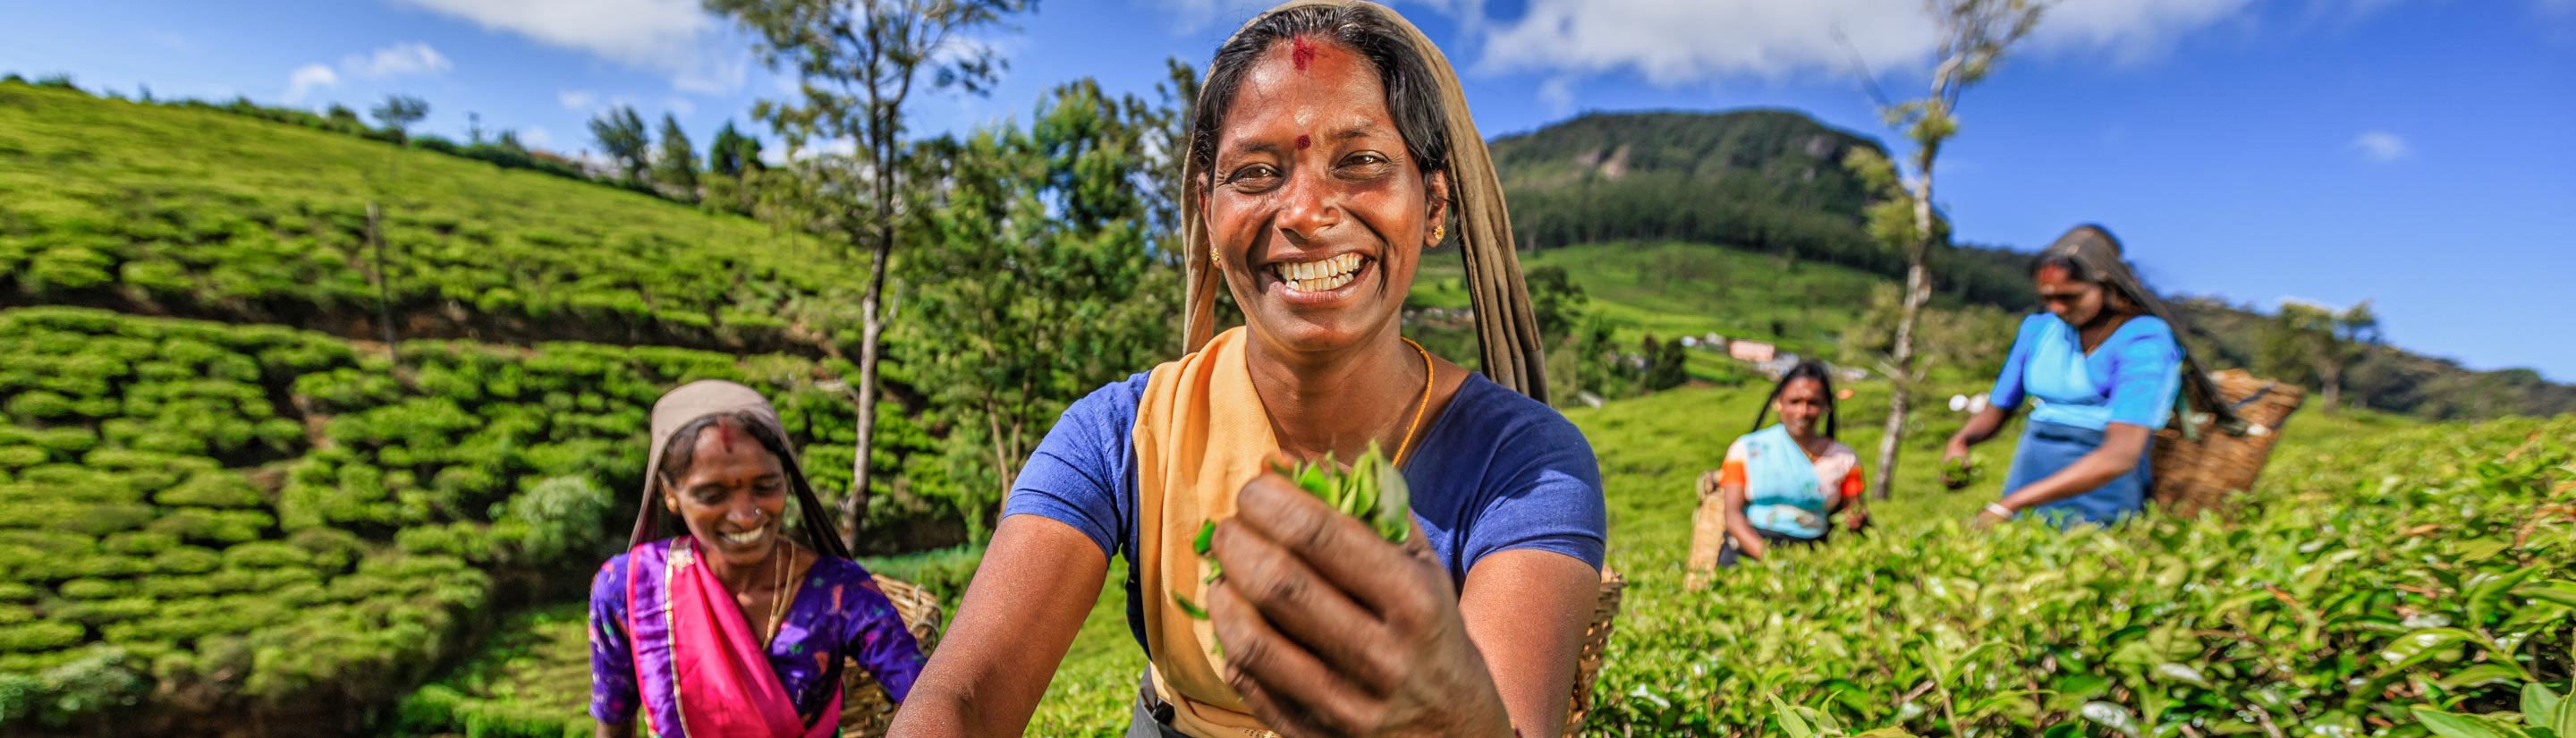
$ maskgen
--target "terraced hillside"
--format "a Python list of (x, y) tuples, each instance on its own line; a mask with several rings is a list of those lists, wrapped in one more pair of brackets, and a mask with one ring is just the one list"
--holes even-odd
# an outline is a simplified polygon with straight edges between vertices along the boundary
[[(353, 338), (380, 338), (377, 276), (390, 293), (396, 333), (403, 338), (460, 338), (509, 343), (570, 340), (811, 354), (855, 331), (854, 301), (837, 299), (864, 269), (804, 238), (778, 233), (751, 220), (690, 209), (645, 195), (359, 138), (212, 111), (96, 98), (70, 90), (0, 83), (0, 192), (0, 301), (0, 305), (79, 304), (136, 312), (310, 328)], [(368, 203), (381, 206), (382, 267), (368, 229)]]

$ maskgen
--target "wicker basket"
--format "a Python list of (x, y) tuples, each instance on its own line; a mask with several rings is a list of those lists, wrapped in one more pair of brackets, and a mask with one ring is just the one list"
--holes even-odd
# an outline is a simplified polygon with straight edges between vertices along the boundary
[[(2249, 426), (2241, 435), (2203, 427), (2195, 442), (2174, 426), (2158, 431), (2152, 453), (2152, 496), (2157, 506), (2168, 514), (2191, 518), (2205, 511), (2225, 512), (2228, 495), (2250, 488), (2261, 471), (2285, 421), (2303, 403), (2303, 388), (2261, 379), (2241, 370), (2226, 370), (2210, 374), (2222, 397)], [(2196, 412), (2182, 420), (2199, 425), (2208, 422)]]
[[(882, 687), (855, 662), (845, 663), (843, 704), (840, 718), (841, 734), (844, 738), (868, 738), (885, 735), (896, 706)], [(943, 622), (940, 599), (924, 588), (879, 574), (873, 576), (874, 581), (888, 598), (926, 655), (935, 649)]]
[(1600, 584), (1590, 622), (1588, 623), (1578, 659), (1578, 671), (1574, 684), (1564, 735), (1574, 735), (1595, 703), (1593, 690), (1601, 672), (1607, 645), (1621, 604), (1622, 592), (1628, 582), (1624, 577), (1605, 565), (1602, 571)]
[(1719, 471), (1711, 470), (1701, 474), (1697, 480), (1696, 489), (1698, 503), (1692, 521), (1692, 534), (1685, 562), (1685, 591), (1700, 591), (1708, 585), (1726, 539), (1726, 512), (1719, 489)]

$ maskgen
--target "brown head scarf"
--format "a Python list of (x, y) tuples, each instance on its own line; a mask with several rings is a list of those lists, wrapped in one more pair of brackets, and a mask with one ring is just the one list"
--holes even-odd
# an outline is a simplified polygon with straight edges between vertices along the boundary
[[(2183, 373), (2183, 399), (2191, 409), (2207, 414), (2223, 431), (2242, 432), (2244, 425), (2181, 340), (2186, 327), (2160, 298), (2147, 289), (2125, 262), (2123, 245), (2102, 226), (2084, 223), (2069, 230), (2038, 255), (2032, 270), (2053, 264), (2071, 266), (2075, 277), (2100, 284), (2129, 303), (2139, 312), (2164, 320), (2175, 335)], [(2174, 416), (2179, 427), (2186, 414), (2178, 413)]]
[[(1459, 225), (1455, 238), (1461, 245), (1481, 349), (1482, 371), (1493, 381), (1545, 402), (1544, 351), (1517, 258), (1502, 191), (1488, 151), (1471, 118), (1455, 73), (1442, 52), (1414, 26), (1390, 9), (1364, 0), (1292, 0), (1269, 10), (1246, 25), (1247, 29), (1269, 15), (1300, 7), (1361, 8), (1372, 10), (1403, 36), (1412, 54), (1421, 59), (1437, 92), (1448, 149), (1449, 208)], [(1195, 352), (1216, 334), (1214, 306), (1217, 292), (1226, 288), (1221, 273), (1209, 264), (1210, 237), (1205, 218), (1205, 185), (1211, 172), (1201, 165), (1203, 148), (1215, 145), (1213, 135), (1193, 135), (1183, 174), (1187, 193), (1182, 215), (1186, 275), (1185, 279), (1184, 350)], [(1202, 84), (1197, 107), (1205, 111), (1216, 96), (1235, 92)]]
[(663, 485), (662, 464), (673, 436), (694, 422), (710, 416), (725, 415), (743, 422), (754, 439), (779, 460), (800, 508), (800, 522), (809, 548), (820, 554), (848, 558), (848, 550), (836, 534), (828, 508), (817, 498), (792, 449), (787, 446), (788, 435), (771, 404), (755, 390), (740, 384), (719, 380), (701, 380), (673, 389), (655, 402), (650, 419), (650, 447), (637, 518), (630, 537), (629, 548), (661, 538), (667, 513), (658, 497)]

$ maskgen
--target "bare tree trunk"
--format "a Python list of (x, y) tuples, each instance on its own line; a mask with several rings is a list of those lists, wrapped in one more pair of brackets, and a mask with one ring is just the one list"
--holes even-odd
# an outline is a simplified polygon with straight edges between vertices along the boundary
[[(2328, 415), (2335, 415), (2339, 406), (2341, 362), (2330, 358), (2317, 361), (2316, 366), (2319, 372), (2323, 404), (2322, 411)], [(2339, 350), (2340, 347), (2329, 346), (2326, 350), (2330, 351)]]
[(1880, 444), (1872, 495), (1881, 500), (1889, 499), (1905, 423), (1909, 414), (1912, 385), (1916, 378), (1914, 336), (1921, 310), (1930, 294), (1927, 260), (1934, 236), (1930, 200), (1932, 188), (1931, 160), (1933, 148), (1927, 145), (1918, 159), (1920, 175), (1915, 194), (1916, 241), (1908, 250), (1909, 264), (1899, 319), (1893, 340), (1890, 406)]
[(397, 334), (390, 302), (389, 274), (382, 235), (380, 227), (381, 213), (379, 205), (372, 201), (367, 204), (367, 234), (373, 248), (377, 286), (379, 291), (380, 320), (389, 361), (398, 364)]
[(878, 399), (878, 364), (881, 357), (881, 337), (884, 326), (883, 292), (894, 243), (894, 134), (880, 121), (871, 126), (870, 138), (875, 170), (875, 229), (869, 279), (863, 298), (863, 318), (858, 412), (852, 487), (843, 504), (841, 520), (843, 538), (852, 551), (858, 548), (857, 533), (870, 489), (875, 407)]

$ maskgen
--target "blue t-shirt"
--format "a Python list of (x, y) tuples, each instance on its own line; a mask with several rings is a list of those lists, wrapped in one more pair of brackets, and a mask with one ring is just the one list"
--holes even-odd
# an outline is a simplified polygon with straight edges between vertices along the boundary
[(2156, 430), (2167, 425), (2181, 385), (2181, 351), (2169, 324), (2154, 316), (2136, 316), (2124, 322), (2089, 355), (2082, 351), (2078, 331), (2050, 313), (2030, 315), (2021, 326), (2006, 363), (1989, 394), (1993, 406), (2009, 410), (2018, 407), (2026, 395), (2036, 401), (2030, 420), (2099, 431), (2116, 422)]
[[(1411, 490), (1410, 506), (1429, 546), (1446, 569), (1454, 586), (1462, 589), (1467, 571), (1485, 556), (1512, 548), (1555, 551), (1600, 568), (1606, 543), (1606, 509), (1596, 458), (1582, 434), (1556, 410), (1477, 375), (1471, 375), (1419, 442), (1401, 471)], [(1123, 555), (1128, 559), (1127, 600), (1129, 625), (1139, 644), (1145, 643), (1135, 555), (1137, 489), (1132, 441), (1139, 405), (1150, 374), (1143, 373), (1101, 388), (1069, 406), (1020, 472), (1003, 515), (1035, 514), (1062, 522), (1087, 535), (1106, 556)]]

